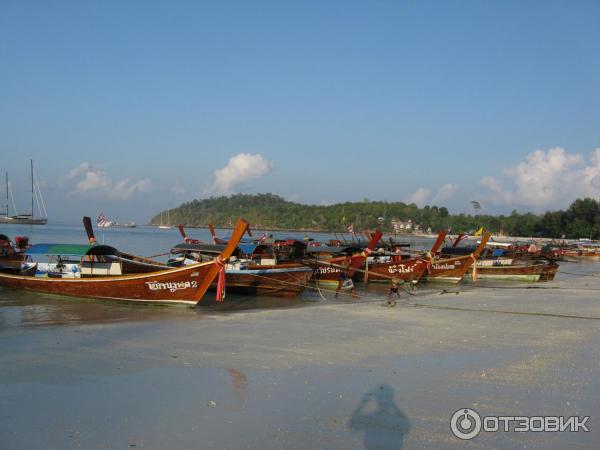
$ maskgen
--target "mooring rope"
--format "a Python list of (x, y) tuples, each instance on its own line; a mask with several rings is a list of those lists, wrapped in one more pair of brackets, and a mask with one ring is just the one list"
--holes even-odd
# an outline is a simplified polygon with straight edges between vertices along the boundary
[[(500, 314), (527, 316), (575, 319), (588, 320), (600, 320), (600, 317), (540, 312), (503, 310), (476, 308), (460, 307), (411, 302), (408, 298), (404, 301), (406, 306), (427, 309), (432, 309), (467, 312), (476, 312)], [(436, 290), (432, 290), (428, 292), (414, 292), (406, 285), (409, 283), (404, 283), (398, 286), (411, 297), (422, 297), (434, 295), (451, 294), (458, 294), (462, 292), (459, 288), (453, 292), (446, 289)], [(361, 295), (358, 299), (354, 299), (350, 304), (367, 303), (372, 303), (375, 301), (383, 302), (390, 297), (383, 298), (379, 296), (365, 295)], [(317, 285), (313, 287), (307, 284), (297, 283), (281, 280), (277, 280), (279, 283), (292, 285), (310, 289), (317, 290), (324, 301), (328, 300), (321, 294), (321, 288)], [(552, 287), (544, 287), (524, 286), (522, 287), (505, 287), (503, 288), (526, 289), (552, 289)], [(255, 274), (248, 274), (256, 277), (269, 279), (273, 282), (273, 279), (267, 276)], [(339, 291), (338, 294), (350, 296), (353, 295), (348, 292)], [(323, 291), (336, 293), (336, 290), (324, 288)], [(492, 286), (478, 286), (476, 287), (495, 288)], [(588, 289), (586, 290), (594, 291), (599, 289)], [(394, 299), (394, 305), (397, 304)]]

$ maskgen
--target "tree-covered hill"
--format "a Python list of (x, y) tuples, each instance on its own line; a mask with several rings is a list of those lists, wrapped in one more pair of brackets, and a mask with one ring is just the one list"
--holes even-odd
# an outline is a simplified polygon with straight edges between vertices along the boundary
[[(446, 207), (426, 206), (420, 209), (417, 205), (400, 202), (369, 201), (340, 203), (331, 205), (308, 205), (287, 201), (274, 194), (237, 194), (187, 202), (169, 211), (171, 224), (182, 224), (190, 226), (206, 226), (211, 223), (219, 227), (227, 227), (239, 217), (244, 217), (256, 228), (271, 229), (329, 231), (342, 231), (352, 223), (355, 231), (379, 227), (384, 231), (393, 232), (392, 220), (421, 224), (424, 231), (429, 227), (434, 231), (450, 227), (456, 232), (473, 230), (482, 225), (493, 232), (517, 236), (537, 236), (578, 238), (583, 237), (600, 238), (600, 205), (596, 200), (588, 198), (576, 200), (566, 211), (548, 212), (542, 215), (513, 213), (507, 216), (449, 214)], [(153, 225), (160, 224), (160, 212), (150, 220)], [(166, 221), (167, 211), (163, 211), (163, 220)]]

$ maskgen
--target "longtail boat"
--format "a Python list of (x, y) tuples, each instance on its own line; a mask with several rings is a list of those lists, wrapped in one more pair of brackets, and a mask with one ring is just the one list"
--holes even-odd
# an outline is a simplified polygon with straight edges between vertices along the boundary
[(15, 240), (15, 246), (12, 245), (9, 237), (3, 234), (0, 234), (0, 271), (2, 272), (15, 273), (20, 271), (22, 263), (25, 261), (26, 257), (24, 250), (30, 245), (27, 237), (17, 237)]
[[(481, 255), (476, 264), (477, 278), (481, 279), (502, 280), (522, 281), (527, 282), (548, 281), (553, 280), (559, 266), (556, 262), (540, 257), (535, 257), (510, 251), (501, 253), (496, 249), (487, 248)], [(459, 254), (465, 255), (474, 251), (474, 247), (458, 247), (454, 248), (444, 248), (441, 253), (447, 257), (455, 256)], [(470, 270), (464, 277), (473, 277), (473, 266)], [(495, 247), (499, 243), (494, 243)]]
[[(301, 293), (312, 276), (312, 269), (300, 263), (289, 261), (280, 261), (279, 252), (275, 253), (274, 246), (268, 244), (239, 244), (225, 267), (227, 291), (235, 293), (255, 295), (286, 296), (293, 296)], [(175, 257), (170, 260), (171, 265), (182, 265), (202, 260), (210, 259), (222, 251), (224, 245), (191, 244), (183, 243), (177, 245), (171, 249), (171, 254)], [(304, 243), (296, 241), (301, 247), (306, 248)], [(216, 283), (212, 284), (210, 289), (216, 289)]]
[(313, 249), (313, 257), (308, 259), (305, 263), (313, 269), (313, 278), (315, 282), (329, 284), (336, 284), (339, 282), (341, 273), (344, 272), (347, 278), (355, 278), (360, 277), (360, 268), (374, 249), (380, 240), (382, 235), (381, 231), (377, 230), (372, 236), (366, 248), (354, 247), (338, 248), (337, 253), (345, 253), (345, 256), (333, 256), (336, 251), (333, 247), (316, 247)]
[[(167, 265), (159, 261), (125, 252), (116, 250), (112, 253), (106, 254), (104, 258), (113, 262), (116, 262), (120, 264), (122, 274), (137, 274), (154, 272), (169, 269)], [(83, 216), (83, 222), (84, 228), (87, 235), (89, 244), (94, 245), (96, 244), (96, 240), (92, 224), (91, 218), (87, 216)]]
[[(359, 281), (372, 282), (388, 282), (393, 279), (396, 279), (415, 283), (419, 281), (430, 265), (429, 256), (420, 256), (403, 258), (399, 251), (400, 247), (396, 247), (399, 252), (391, 255), (372, 255), (365, 263), (362, 270), (358, 273), (357, 278)], [(431, 254), (436, 254), (443, 243), (447, 232), (443, 229), (439, 234), (430, 251)]]
[(365, 265), (358, 276), (358, 281), (373, 282), (389, 282), (393, 279), (396, 279), (414, 283), (418, 282), (426, 270), (429, 262), (424, 258), (420, 257), (412, 257), (414, 258), (402, 259), (395, 261), (393, 260), (385, 262), (375, 262)]
[(545, 281), (549, 281), (553, 280), (558, 270), (559, 266), (556, 262), (552, 261), (539, 260), (535, 261), (517, 261), (510, 259), (490, 259), (477, 261), (477, 277), (481, 279), (502, 280), (532, 282)]
[(564, 249), (562, 254), (569, 260), (573, 260), (596, 261), (600, 260), (600, 246), (597, 242), (593, 242), (585, 240), (581, 240)]
[(34, 275), (16, 275), (0, 273), (0, 286), (68, 296), (96, 298), (101, 299), (170, 304), (184, 304), (195, 305), (200, 301), (215, 278), (224, 269), (225, 261), (229, 258), (248, 227), (248, 221), (239, 219), (229, 242), (215, 260), (155, 272), (130, 275), (112, 274), (119, 271), (115, 263), (104, 261), (101, 254), (96, 254), (98, 248), (108, 246), (91, 246), (81, 257), (81, 277), (58, 278), (46, 277), (38, 277)]
[(431, 264), (429, 272), (424, 275), (423, 279), (427, 281), (434, 281), (456, 283), (460, 282), (470, 269), (473, 263), (477, 261), (480, 255), (484, 249), (490, 237), (490, 233), (485, 233), (476, 249), (468, 255), (439, 259), (435, 259), (431, 260)]

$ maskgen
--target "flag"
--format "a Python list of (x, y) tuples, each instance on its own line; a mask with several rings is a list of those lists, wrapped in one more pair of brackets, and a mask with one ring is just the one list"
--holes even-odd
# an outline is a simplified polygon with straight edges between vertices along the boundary
[(347, 226), (347, 232), (353, 234), (354, 234), (353, 225), (354, 224), (349, 224), (351, 225)]
[(480, 210), (481, 208), (481, 204), (477, 201), (471, 201), (472, 207), (473, 205), (474, 210)]
[(483, 226), (478, 229), (478, 230), (473, 233), (474, 236), (480, 236), (482, 235), (484, 230)]

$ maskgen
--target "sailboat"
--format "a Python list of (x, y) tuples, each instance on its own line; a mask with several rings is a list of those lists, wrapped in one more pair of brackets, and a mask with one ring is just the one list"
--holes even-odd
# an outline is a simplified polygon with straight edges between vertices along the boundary
[(161, 216), (160, 225), (157, 227), (160, 229), (171, 229), (172, 227), (170, 223), (170, 210), (167, 210), (167, 225), (163, 224), (163, 214), (161, 210)]
[[(31, 176), (31, 214), (18, 214), (13, 198), (13, 208), (15, 211), (15, 215), (9, 215), (9, 192), (12, 198), (12, 193), (9, 188), (8, 173), (6, 173), (6, 210), (5, 215), (0, 215), (0, 223), (5, 224), (17, 224), (40, 225), (45, 225), (47, 222), (47, 215), (45, 206), (39, 186), (35, 183), (34, 178), (33, 160), (30, 160)], [(35, 218), (34, 215), (34, 197), (35, 199), (41, 216), (43, 211), (43, 217)]]

